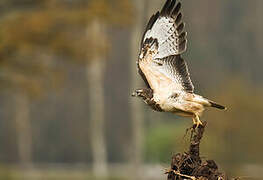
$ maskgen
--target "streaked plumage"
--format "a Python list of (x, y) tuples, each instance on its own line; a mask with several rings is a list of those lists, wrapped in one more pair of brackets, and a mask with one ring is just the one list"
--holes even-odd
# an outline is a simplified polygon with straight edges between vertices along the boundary
[(206, 107), (215, 107), (220, 109), (224, 109), (226, 108), (194, 93), (194, 87), (191, 81), (187, 65), (181, 54), (186, 51), (187, 43), (185, 28), (185, 24), (182, 20), (181, 3), (174, 0), (167, 0), (161, 11), (153, 15), (150, 19), (148, 23), (141, 42), (141, 50), (137, 62), (139, 74), (141, 75), (147, 86), (147, 89), (139, 89), (134, 92), (132, 96), (137, 96), (143, 98), (144, 102), (152, 107), (154, 110), (159, 111), (171, 112), (183, 116), (192, 117), (194, 123), (198, 125), (202, 123), (199, 118)]

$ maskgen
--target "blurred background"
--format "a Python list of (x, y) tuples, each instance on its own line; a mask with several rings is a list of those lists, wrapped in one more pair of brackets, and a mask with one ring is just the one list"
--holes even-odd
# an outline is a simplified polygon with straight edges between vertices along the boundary
[[(152, 179), (165, 179), (164, 169), (169, 167), (170, 159), (173, 153), (187, 151), (189, 136), (184, 137), (186, 128), (192, 126), (192, 120), (179, 117), (171, 114), (154, 112), (141, 101), (130, 96), (133, 90), (145, 86), (136, 70), (136, 63), (141, 35), (150, 16), (162, 7), (164, 0), (0, 0), (0, 170), (0, 179), (8, 180), (23, 179), (101, 179), (105, 180)], [(183, 10), (188, 36), (188, 49), (184, 56), (188, 63), (196, 92), (227, 106), (228, 110), (223, 112), (213, 109), (207, 110), (201, 119), (209, 123), (201, 147), (202, 157), (215, 160), (231, 177), (263, 177), (263, 142), (262, 138), (263, 116), (263, 76), (262, 72), (263, 62), (263, 1), (227, 0), (214, 1), (206, 0), (183, 0)]]

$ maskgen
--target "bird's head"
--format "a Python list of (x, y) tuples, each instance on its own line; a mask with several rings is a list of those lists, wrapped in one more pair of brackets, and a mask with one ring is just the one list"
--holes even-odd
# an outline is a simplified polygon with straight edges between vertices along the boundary
[(143, 100), (147, 99), (151, 99), (153, 96), (153, 91), (150, 89), (138, 89), (136, 90), (132, 93), (132, 97), (138, 97), (143, 99)]
[(132, 94), (131, 96), (134, 97), (144, 97), (144, 93), (143, 90), (135, 90)]

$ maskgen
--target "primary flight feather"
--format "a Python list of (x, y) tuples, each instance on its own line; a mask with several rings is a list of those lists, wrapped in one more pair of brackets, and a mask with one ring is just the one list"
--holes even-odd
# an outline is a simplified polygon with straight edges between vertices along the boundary
[(147, 104), (157, 111), (171, 112), (181, 116), (192, 117), (194, 125), (198, 126), (202, 123), (199, 118), (206, 107), (215, 107), (221, 109), (225, 109), (225, 107), (194, 93), (194, 87), (191, 80), (187, 65), (181, 54), (186, 51), (187, 43), (185, 28), (185, 24), (182, 19), (183, 17), (181, 11), (181, 3), (174, 0), (167, 0), (161, 11), (153, 15), (150, 19), (148, 23), (141, 42), (141, 48), (137, 64), (139, 73), (142, 77), (148, 87), (144, 89), (137, 89), (132, 96), (141, 97), (144, 101)]

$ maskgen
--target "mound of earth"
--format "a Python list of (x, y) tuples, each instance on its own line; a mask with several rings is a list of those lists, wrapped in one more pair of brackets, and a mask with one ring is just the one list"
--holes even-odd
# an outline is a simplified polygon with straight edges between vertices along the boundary
[(216, 163), (214, 160), (202, 160), (200, 157), (200, 143), (204, 133), (206, 125), (206, 121), (205, 123), (204, 123), (197, 128), (193, 128), (191, 137), (189, 150), (188, 152), (175, 154), (172, 158), (171, 162), (171, 166), (170, 170), (167, 171), (168, 176), (167, 179), (170, 180), (185, 180), (189, 179), (196, 180), (226, 180), (228, 179), (225, 173), (220, 172)]

